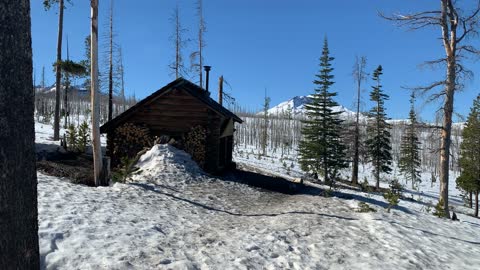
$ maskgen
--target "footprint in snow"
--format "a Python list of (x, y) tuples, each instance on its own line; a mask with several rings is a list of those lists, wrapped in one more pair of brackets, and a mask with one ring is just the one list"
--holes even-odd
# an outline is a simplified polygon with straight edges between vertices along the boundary
[(165, 265), (173, 263), (171, 262), (173, 261), (169, 259), (165, 259), (161, 261), (160, 260), (159, 264)]
[(250, 252), (253, 251), (261, 249), (257, 246), (255, 245), (254, 245), (245, 249), (247, 250), (246, 251)]

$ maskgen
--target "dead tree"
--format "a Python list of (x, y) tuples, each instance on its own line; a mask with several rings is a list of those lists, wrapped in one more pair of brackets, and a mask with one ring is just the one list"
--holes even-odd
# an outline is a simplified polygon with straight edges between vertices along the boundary
[(177, 79), (185, 74), (185, 68), (183, 60), (182, 50), (187, 42), (183, 39), (183, 34), (186, 30), (181, 23), (180, 11), (178, 1), (174, 11), (174, 12), (170, 20), (174, 26), (174, 31), (171, 37), (173, 41), (175, 49), (175, 60), (170, 66), (171, 69), (174, 70), (176, 80)]
[(110, 28), (109, 37), (109, 62), (108, 83), (109, 81), (108, 88), (108, 121), (112, 120), (113, 116), (113, 0), (111, 0), (110, 3), (110, 9), (109, 30)]
[[(200, 87), (203, 87), (203, 77), (202, 73), (203, 61), (203, 48), (205, 47), (204, 36), (205, 31), (206, 33), (206, 29), (205, 22), (203, 16), (203, 4), (202, 0), (197, 0), (197, 11), (199, 20), (198, 31), (198, 51), (193, 52), (190, 56), (190, 58), (192, 63), (192, 67), (197, 73), (198, 71), (199, 79), (199, 83)], [(195, 60), (197, 57), (199, 61), (195, 62)]]
[(480, 10), (480, 1), (476, 1), (476, 7), (468, 13), (459, 8), (460, 4), (454, 0), (440, 0), (440, 10), (425, 11), (406, 15), (400, 14), (396, 14), (392, 16), (387, 16), (380, 14), (383, 18), (393, 21), (398, 25), (414, 30), (430, 27), (440, 30), (442, 43), (445, 50), (445, 56), (437, 60), (430, 61), (425, 64), (432, 65), (441, 65), (445, 67), (446, 71), (446, 77), (441, 80), (424, 87), (415, 88), (423, 93), (442, 88), (430, 96), (432, 100), (441, 98), (443, 102), (442, 109), (443, 118), (442, 123), (440, 154), (440, 196), (439, 201), (444, 211), (445, 217), (450, 218), (448, 199), (449, 171), (450, 152), (454, 98), (455, 92), (459, 90), (463, 87), (462, 79), (468, 77), (471, 73), (462, 65), (461, 60), (471, 54), (480, 54), (479, 50), (467, 42), (470, 38), (477, 35), (480, 18), (479, 14)]
[(91, 0), (91, 100), (92, 122), (92, 143), (93, 147), (94, 169), (94, 175), (95, 185), (98, 186), (101, 184), (102, 165), (102, 156), (100, 139), (99, 116), (100, 118), (99, 105), (99, 100), (98, 93), (99, 95), (98, 78), (98, 0)]
[(119, 59), (118, 72), (120, 76), (120, 99), (121, 99), (120, 103), (121, 109), (121, 113), (123, 113), (126, 109), (125, 90), (125, 82), (124, 78), (125, 74), (124, 73), (123, 56), (121, 48), (119, 48)]
[[(59, 3), (59, 15), (58, 28), (57, 49), (57, 56), (56, 63), (62, 62), (62, 42), (63, 28), (64, 6), (64, 0), (44, 0), (44, 6), (46, 10), (50, 9), (54, 3)], [(59, 65), (55, 65), (56, 69), (56, 98), (54, 120), (54, 133), (53, 140), (59, 140), (60, 136), (60, 100), (61, 78), (61, 68)]]
[(354, 154), (352, 167), (352, 184), (357, 186), (358, 182), (358, 173), (359, 159), (360, 137), (360, 112), (361, 92), (362, 82), (367, 80), (367, 74), (365, 70), (366, 66), (366, 57), (362, 57), (358, 58), (357, 56), (355, 63), (353, 73), (354, 80), (357, 86), (356, 119), (355, 123), (354, 146)]

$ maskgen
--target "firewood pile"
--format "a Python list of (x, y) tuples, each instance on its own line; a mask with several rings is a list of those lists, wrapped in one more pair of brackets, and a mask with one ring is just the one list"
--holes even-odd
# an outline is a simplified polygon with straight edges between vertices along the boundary
[[(127, 123), (115, 129), (115, 134), (113, 142), (113, 150), (112, 165), (115, 164), (114, 166), (120, 164), (121, 158), (134, 158), (141, 151), (146, 147), (152, 147), (156, 139), (151, 135), (148, 127), (142, 125), (138, 125), (131, 123)], [(114, 161), (113, 156), (115, 159)]]
[(206, 143), (207, 133), (205, 128), (201, 126), (196, 126), (191, 129), (186, 135), (184, 139), (184, 147), (186, 152), (190, 154), (193, 160), (203, 169), (205, 164), (206, 158)]

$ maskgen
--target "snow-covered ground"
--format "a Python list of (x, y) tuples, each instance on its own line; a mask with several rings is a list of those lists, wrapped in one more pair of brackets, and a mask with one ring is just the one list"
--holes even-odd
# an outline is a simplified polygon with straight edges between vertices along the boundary
[[(439, 219), (423, 210), (418, 202), (402, 201), (398, 207), (388, 214), (384, 208), (385, 202), (381, 196), (343, 189), (329, 196), (319, 196), (326, 187), (312, 184), (297, 195), (289, 195), (257, 189), (239, 183), (219, 180), (203, 174), (185, 153), (165, 145), (157, 145), (140, 159), (138, 172), (129, 183), (95, 188), (72, 184), (65, 180), (38, 173), (40, 247), (43, 267), (47, 269), (480, 269), (480, 221), (459, 213), (460, 222)], [(366, 213), (357, 212), (358, 202), (366, 202), (377, 211)], [(271, 161), (254, 162), (250, 156), (251, 165), (275, 169), (284, 165), (267, 166)], [(37, 128), (38, 141), (44, 132)], [(288, 174), (294, 174), (295, 164)]]

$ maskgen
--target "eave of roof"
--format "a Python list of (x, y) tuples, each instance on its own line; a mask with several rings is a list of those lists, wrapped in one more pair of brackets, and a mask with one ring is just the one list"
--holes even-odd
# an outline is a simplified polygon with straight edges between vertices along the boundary
[(100, 127), (100, 132), (105, 133), (112, 128), (117, 126), (122, 123), (126, 119), (137, 112), (140, 108), (149, 103), (154, 101), (160, 97), (171, 89), (176, 88), (180, 88), (186, 91), (201, 101), (217, 113), (226, 117), (232, 118), (239, 123), (243, 123), (243, 120), (233, 113), (227, 109), (205, 94), (205, 90), (193, 83), (183, 78), (178, 78), (160, 89), (156, 91), (113, 119), (109, 121)]

